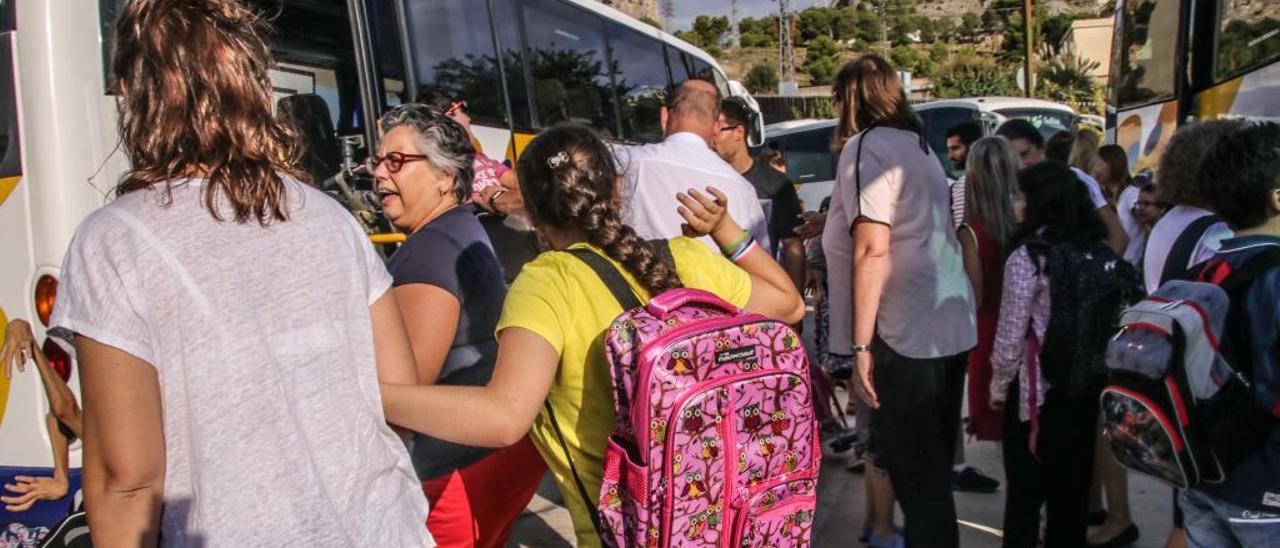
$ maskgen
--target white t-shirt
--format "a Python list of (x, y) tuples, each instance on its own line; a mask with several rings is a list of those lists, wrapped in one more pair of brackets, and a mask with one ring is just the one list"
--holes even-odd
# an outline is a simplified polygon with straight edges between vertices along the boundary
[(1141, 224), (1133, 214), (1134, 205), (1138, 200), (1140, 191), (1138, 187), (1133, 185), (1127, 185), (1118, 197), (1116, 206), (1118, 218), (1122, 228), (1128, 237), (1128, 244), (1123, 256), (1125, 260), (1136, 266), (1141, 266), (1146, 245), (1147, 236)]
[(385, 423), (376, 371), (369, 306), (390, 287), (391, 278), (355, 220), (333, 199), (299, 182), (287, 180), (289, 221), (264, 226), (216, 220), (202, 207), (203, 180), (175, 182), (171, 205), (164, 205), (163, 191), (137, 191), (121, 197), (90, 215), (78, 228), (65, 257), (52, 325), (60, 338), (75, 332), (128, 353), (155, 366), (160, 383), (166, 456), (161, 535), (165, 546), (217, 546), (416, 547), (433, 544), (425, 527), (427, 504), (404, 445)]
[[(890, 226), (889, 272), (876, 318), (876, 333), (897, 353), (910, 358), (924, 359), (951, 356), (969, 350), (976, 344), (976, 324), (973, 292), (963, 267), (959, 243), (952, 225), (950, 192), (944, 172), (931, 150), (921, 150), (919, 134), (892, 128), (877, 128), (848, 140), (841, 153), (823, 237), (823, 248), (827, 258), (830, 304), (830, 353), (849, 355), (852, 351), (853, 317), (852, 278), (854, 242), (851, 233), (854, 220), (860, 216)], [(861, 155), (861, 194), (856, 190), (857, 148), (860, 138), (865, 140)]]
[(1109, 205), (1107, 200), (1101, 189), (1100, 184), (1091, 176), (1082, 170), (1072, 166), (1071, 169), (1088, 190), (1091, 201), (1097, 210), (1108, 205)]
[[(1148, 239), (1145, 252), (1143, 272), (1145, 285), (1148, 292), (1153, 292), (1160, 286), (1160, 279), (1172, 247), (1178, 238), (1193, 221), (1212, 213), (1199, 208), (1183, 205), (1177, 205), (1169, 210), (1154, 226)], [(1196, 245), (1187, 264), (1182, 266), (1186, 268), (1210, 259), (1219, 251), (1222, 241), (1233, 237), (1233, 231), (1222, 221), (1209, 227)]]
[[(739, 226), (748, 229), (766, 251), (771, 251), (766, 218), (754, 186), (715, 153), (702, 138), (692, 133), (674, 133), (659, 143), (627, 147), (615, 147), (614, 151), (620, 172), (624, 174), (623, 201), (623, 221), (645, 239), (668, 239), (682, 235), (681, 227), (684, 222), (677, 209), (680, 205), (676, 198), (676, 194), (694, 188), (705, 195), (707, 186), (715, 187), (725, 194), (729, 201), (729, 214)], [(720, 249), (709, 236), (698, 239), (719, 254)]]

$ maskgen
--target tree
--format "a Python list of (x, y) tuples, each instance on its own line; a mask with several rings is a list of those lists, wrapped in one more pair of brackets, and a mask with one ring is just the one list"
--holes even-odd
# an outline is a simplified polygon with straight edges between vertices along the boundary
[(825, 36), (821, 36), (807, 43), (807, 50), (805, 60), (801, 68), (806, 73), (810, 75), (812, 85), (826, 85), (831, 83), (840, 61), (839, 57), (840, 49), (834, 41)]
[(982, 32), (983, 24), (982, 17), (977, 14), (969, 11), (962, 16), (958, 32), (957, 41), (966, 42), (976, 42)]
[(776, 24), (773, 18), (769, 17), (753, 18), (748, 17), (739, 20), (739, 29), (741, 36), (742, 47), (773, 47), (777, 45)]
[(1039, 55), (1044, 61), (1037, 70), (1037, 86), (1038, 94), (1045, 98), (1061, 102), (1079, 105), (1093, 102), (1097, 92), (1097, 83), (1090, 73), (1099, 67), (1099, 63), (1085, 58), (1078, 53), (1072, 44), (1066, 44), (1060, 49), (1050, 48), (1047, 44), (1042, 47)]
[(694, 38), (693, 44), (699, 47), (719, 46), (726, 32), (728, 32), (730, 25), (728, 18), (723, 16), (718, 17), (714, 17), (703, 15), (699, 15), (694, 20), (691, 32)]
[(776, 68), (772, 63), (766, 62), (759, 62), (751, 67), (746, 76), (743, 84), (754, 94), (770, 93), (775, 91), (778, 87), (779, 79)]
[(1016, 83), (1011, 72), (990, 57), (966, 52), (952, 56), (951, 60), (937, 70), (935, 76), (935, 93), (940, 98), (953, 98), (987, 96), (1014, 95), (1017, 91)]
[(931, 75), (936, 67), (932, 57), (920, 50), (910, 46), (898, 46), (891, 49), (889, 55), (890, 60), (896, 69), (912, 72), (913, 74), (926, 77)]

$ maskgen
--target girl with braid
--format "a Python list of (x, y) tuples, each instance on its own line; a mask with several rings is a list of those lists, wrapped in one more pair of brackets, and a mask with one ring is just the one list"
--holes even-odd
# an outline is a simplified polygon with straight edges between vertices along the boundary
[[(588, 249), (603, 256), (619, 268), (641, 301), (672, 288), (685, 286), (709, 291), (742, 308), (788, 323), (801, 321), (804, 302), (785, 271), (726, 214), (727, 199), (717, 189), (691, 190), (671, 198), (685, 220), (684, 235), (665, 242), (646, 242), (620, 220), (619, 179), (609, 147), (589, 127), (563, 124), (543, 132), (525, 150), (516, 168), (528, 212), (547, 251), (525, 266), (509, 290), (498, 326), (499, 353), (491, 381), (484, 387), (383, 385), (384, 406), (390, 422), (445, 440), (472, 445), (496, 447), (516, 443), (529, 433), (555, 477), (574, 521), (578, 546), (600, 546), (588, 509), (596, 500), (581, 500), (569, 460), (589, 495), (599, 493), (604, 445), (614, 420), (609, 376), (603, 355), (602, 334), (622, 309), (589, 266), (565, 250)], [(735, 264), (692, 238), (708, 235), (737, 258)], [(563, 451), (550, 418), (554, 415), (570, 455)], [(669, 256), (659, 246), (669, 246)]]

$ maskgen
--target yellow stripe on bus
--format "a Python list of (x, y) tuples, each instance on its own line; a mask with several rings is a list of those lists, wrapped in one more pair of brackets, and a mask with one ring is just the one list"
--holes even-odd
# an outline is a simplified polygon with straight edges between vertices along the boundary
[(1200, 96), (1199, 119), (1204, 120), (1211, 120), (1219, 118), (1231, 113), (1237, 96), (1245, 78), (1243, 76), (1215, 86), (1203, 92)]
[[(10, 388), (10, 380), (4, 375), (0, 373), (0, 425), (3, 425), (3, 421), (7, 405), (7, 399)], [(8, 320), (4, 312), (3, 308), (0, 308), (0, 347), (3, 347)], [(4, 368), (8, 364), (0, 364), (0, 368)], [(2, 202), (3, 198), (0, 198), (0, 202)]]
[(4, 203), (12, 192), (17, 186), (21, 180), (21, 176), (10, 177), (0, 178), (0, 206)]
[(373, 244), (386, 244), (401, 243), (405, 241), (406, 237), (405, 233), (380, 233), (378, 234), (371, 234), (370, 239)]

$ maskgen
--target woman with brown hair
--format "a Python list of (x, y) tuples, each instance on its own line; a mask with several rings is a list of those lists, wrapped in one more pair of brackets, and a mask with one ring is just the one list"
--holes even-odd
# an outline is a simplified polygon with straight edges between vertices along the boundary
[(111, 70), (117, 86), (121, 142), (133, 165), (116, 188), (116, 200), (90, 215), (79, 227), (62, 264), (60, 293), (52, 321), (53, 332), (75, 343), (83, 397), (84, 501), (95, 546), (191, 545), (282, 546), (423, 546), (431, 543), (424, 524), (427, 505), (402, 442), (384, 420), (378, 382), (416, 382), (413, 360), (385, 267), (355, 220), (337, 203), (295, 179), (295, 136), (273, 119), (268, 50), (256, 31), (261, 19), (232, 0), (132, 0), (120, 15)]
[(886, 469), (905, 516), (907, 544), (946, 548), (959, 545), (950, 479), (959, 419), (967, 351), (975, 345), (975, 306), (950, 216), (950, 194), (946, 176), (921, 131), (921, 123), (907, 101), (897, 73), (889, 63), (876, 55), (865, 55), (844, 66), (835, 77), (834, 98), (840, 114), (836, 138), (848, 140), (843, 144), (823, 239), (831, 283), (831, 349), (855, 357), (854, 385), (857, 396), (874, 409), (871, 436), (879, 467)]
[(601, 486), (605, 442), (614, 421), (607, 366), (600, 341), (602, 334), (623, 310), (592, 268), (568, 251), (591, 250), (619, 268), (640, 300), (680, 286), (707, 290), (735, 305), (791, 324), (802, 319), (805, 305), (785, 271), (726, 214), (727, 199), (717, 190), (709, 189), (713, 198), (692, 190), (678, 196), (689, 236), (709, 235), (723, 248), (739, 247), (733, 262), (688, 236), (669, 240), (670, 259), (664, 258), (653, 242), (643, 240), (619, 218), (619, 178), (610, 148), (588, 127), (570, 124), (547, 129), (529, 144), (517, 165), (518, 179), (527, 198), (526, 208), (541, 239), (550, 249), (525, 266), (509, 290), (497, 329), (499, 351), (492, 376), (486, 386), (384, 386), (385, 403), (391, 422), (440, 439), (477, 446), (499, 447), (514, 444), (529, 434), (554, 475), (572, 517), (579, 547), (601, 546), (592, 518), (596, 500), (585, 500), (580, 491), (595, 499)]

